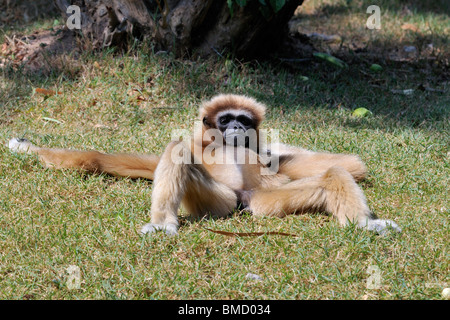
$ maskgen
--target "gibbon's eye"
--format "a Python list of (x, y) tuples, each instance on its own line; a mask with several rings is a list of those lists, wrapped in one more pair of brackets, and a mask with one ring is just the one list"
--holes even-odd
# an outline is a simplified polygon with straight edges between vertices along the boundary
[(222, 116), (219, 120), (219, 121), (221, 125), (225, 125), (229, 123), (231, 119), (231, 117), (227, 115), (226, 116)]
[(251, 125), (252, 124), (252, 120), (249, 117), (245, 116), (239, 116), (237, 119), (241, 124), (247, 127)]

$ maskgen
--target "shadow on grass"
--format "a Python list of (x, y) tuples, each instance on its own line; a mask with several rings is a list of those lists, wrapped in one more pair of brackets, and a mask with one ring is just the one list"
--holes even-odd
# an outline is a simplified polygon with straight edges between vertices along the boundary
[[(53, 0), (17, 0), (15, 1), (0, 1), (0, 113), (2, 117), (1, 122), (7, 121), (10, 116), (22, 105), (19, 101), (32, 95), (33, 87), (45, 88), (53, 86), (62, 78), (70, 81), (76, 79), (78, 75), (78, 70), (70, 65), (73, 46), (68, 45), (72, 36), (58, 28), (46, 27), (42, 31), (43, 25), (52, 26), (58, 15)], [(29, 63), (22, 63), (23, 59), (27, 59)], [(55, 42), (51, 39), (56, 33)]]
[[(274, 60), (262, 62), (239, 64), (220, 75), (216, 70), (221, 68), (226, 61), (220, 60), (213, 62), (205, 61), (203, 67), (190, 67), (181, 60), (168, 64), (174, 74), (184, 74), (172, 84), (181, 91), (196, 95), (200, 99), (219, 92), (242, 93), (249, 94), (271, 106), (273, 118), (281, 109), (286, 114), (300, 109), (314, 111), (343, 109), (349, 111), (361, 107), (369, 109), (376, 115), (382, 115), (382, 121), (344, 121), (343, 125), (353, 127), (391, 128), (397, 126), (433, 129), (433, 124), (439, 124), (435, 130), (442, 130), (449, 118), (450, 106), (448, 87), (449, 83), (448, 52), (444, 52), (439, 56), (399, 60), (389, 59), (383, 49), (398, 48), (411, 43), (406, 40), (396, 40), (391, 38), (363, 44), (357, 48), (339, 48), (335, 55), (348, 62), (349, 68), (341, 70), (317, 60), (312, 59), (302, 64), (287, 64)], [(55, 42), (44, 49), (49, 53), (44, 60), (47, 64), (47, 70), (36, 68), (31, 72), (21, 68), (14, 70), (8, 67), (4, 68), (2, 72), (7, 84), (0, 93), (0, 111), (7, 116), (16, 108), (15, 100), (31, 95), (32, 89), (30, 84), (35, 87), (51, 87), (62, 81), (76, 81), (79, 75), (77, 71), (64, 65), (64, 58), (69, 51), (60, 49), (60, 42)], [(383, 3), (383, 7), (400, 14), (408, 10), (413, 13), (422, 12), (430, 12), (445, 15), (449, 13), (449, 5), (443, 0), (432, 2), (390, 0)], [(347, 6), (340, 2), (334, 5), (325, 5), (312, 15), (308, 15), (307, 19), (314, 19), (321, 16), (340, 14), (344, 15), (353, 10), (359, 10), (371, 1), (357, 2), (347, 1)], [(431, 41), (446, 43), (449, 39), (443, 34), (422, 34), (418, 32), (412, 37), (424, 45)], [(383, 72), (377, 73), (370, 72), (369, 67), (373, 62), (383, 65)], [(401, 93), (412, 88), (412, 94)], [(307, 76), (310, 80), (304, 81), (301, 76)], [(63, 61), (56, 66), (55, 61)]]
[[(341, 70), (314, 59), (308, 64), (288, 66), (294, 74), (301, 74), (311, 79), (306, 83), (297, 82), (294, 88), (277, 94), (287, 97), (293, 97), (291, 105), (299, 104), (314, 109), (330, 109), (343, 108), (349, 111), (362, 107), (369, 109), (376, 115), (382, 116), (382, 121), (345, 121), (344, 125), (380, 128), (405, 127), (415, 127), (442, 130), (448, 125), (450, 108), (449, 88), (450, 78), (450, 55), (447, 31), (450, 26), (450, 1), (389, 0), (379, 3), (382, 19), (382, 29), (378, 31), (365, 28), (365, 20), (370, 15), (366, 13), (367, 7), (375, 3), (370, 0), (361, 1), (338, 1), (317, 5), (322, 1), (312, 1), (313, 7), (302, 7), (301, 12), (294, 17), (293, 22), (297, 19), (299, 31), (324, 33), (330, 35), (339, 35), (341, 39), (340, 43), (313, 42), (317, 51), (328, 52), (346, 62), (349, 67)], [(383, 66), (383, 71), (377, 73), (370, 71), (370, 66), (375, 63)], [(409, 53), (404, 50), (409, 45), (415, 52)], [(295, 98), (296, 91), (302, 93)]]
[(339, 4), (325, 4), (320, 8), (320, 12), (324, 14), (329, 14), (346, 13), (350, 10), (363, 7), (366, 8), (371, 5), (376, 5), (389, 10), (408, 13), (408, 12), (419, 13), (430, 13), (450, 15), (450, 3), (446, 0), (435, 0), (431, 1), (413, 0), (385, 0), (380, 3), (377, 3), (372, 0), (363, 0), (361, 1), (345, 1), (345, 3), (336, 1)]

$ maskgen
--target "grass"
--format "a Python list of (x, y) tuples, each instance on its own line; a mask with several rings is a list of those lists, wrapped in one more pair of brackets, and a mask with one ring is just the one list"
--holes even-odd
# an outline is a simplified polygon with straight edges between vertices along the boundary
[[(441, 52), (433, 61), (425, 57), (404, 61), (391, 61), (369, 45), (382, 43), (388, 51), (394, 46), (390, 32), (409, 37), (408, 30), (397, 28), (379, 32), (371, 39), (367, 29), (357, 29), (346, 23), (361, 14), (351, 6), (341, 20), (342, 10), (332, 11), (323, 1), (310, 4), (315, 13), (326, 12), (333, 19), (335, 31), (368, 40), (368, 53), (375, 52), (374, 56), (353, 54), (346, 46), (322, 48), (346, 60), (350, 67), (341, 71), (315, 60), (300, 67), (275, 62), (245, 63), (218, 58), (205, 61), (178, 60), (166, 55), (156, 54), (145, 43), (125, 53), (82, 53), (75, 70), (58, 70), (48, 75), (4, 68), (0, 72), (0, 135), (2, 160), (0, 166), (0, 299), (441, 299), (441, 290), (449, 285), (448, 227), (449, 219), (449, 77), (445, 68), (446, 44), (443, 40), (449, 23), (447, 16), (426, 11), (426, 17), (440, 30), (429, 35)], [(342, 228), (327, 215), (291, 216), (283, 219), (234, 214), (227, 219), (189, 220), (182, 211), (179, 237), (139, 236), (138, 229), (149, 220), (152, 184), (144, 180), (119, 179), (102, 175), (87, 175), (69, 170), (59, 171), (44, 169), (35, 157), (10, 153), (5, 144), (11, 137), (24, 136), (40, 146), (95, 149), (107, 152), (161, 153), (170, 139), (170, 130), (177, 128), (192, 128), (199, 103), (219, 91), (252, 95), (269, 106), (266, 128), (279, 128), (283, 142), (299, 145), (309, 149), (359, 154), (369, 168), (369, 176), (361, 185), (374, 212), (382, 218), (395, 220), (403, 229), (403, 233), (384, 237), (350, 227)], [(296, 234), (298, 237), (266, 236), (247, 238), (233, 238), (209, 232), (203, 228), (237, 232), (279, 231)], [(81, 269), (80, 289), (70, 289), (68, 268), (73, 265)], [(411, 16), (402, 17), (393, 7), (385, 16), (385, 22), (393, 25), (411, 21)], [(366, 285), (371, 276), (367, 271), (374, 266), (379, 267), (381, 283), (373, 290)], [(357, 107), (366, 107), (374, 113), (371, 118), (354, 119), (350, 112)], [(32, 91), (37, 87), (58, 90), (64, 93), (46, 98)], [(367, 68), (374, 62), (382, 64), (384, 71), (373, 75)], [(413, 95), (395, 94), (390, 90), (414, 88)], [(248, 273), (258, 274), (263, 281), (246, 279)], [(421, 84), (436, 89), (432, 91), (418, 89)], [(322, 24), (327, 32), (333, 32), (333, 26)], [(419, 30), (426, 33), (426, 26), (419, 24)]]

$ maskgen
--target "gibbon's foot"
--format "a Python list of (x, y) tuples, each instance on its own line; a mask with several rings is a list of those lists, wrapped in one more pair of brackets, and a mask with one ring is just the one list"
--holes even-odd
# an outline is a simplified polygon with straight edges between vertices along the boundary
[(163, 225), (157, 224), (147, 223), (149, 224), (144, 225), (141, 230), (140, 233), (144, 235), (147, 234), (151, 234), (161, 230), (165, 232), (166, 234), (170, 236), (174, 236), (178, 235), (177, 226), (172, 224), (167, 224)]
[(254, 192), (253, 191), (245, 190), (235, 190), (235, 193), (237, 197), (237, 208), (240, 210), (251, 212), (250, 208), (250, 204), (251, 196), (252, 196)]
[(31, 150), (34, 146), (29, 140), (21, 138), (14, 138), (10, 140), (9, 141), (8, 146), (11, 151), (21, 153), (27, 153), (33, 151)]
[(401, 232), (402, 230), (396, 223), (390, 220), (376, 219), (372, 219), (374, 220), (369, 220), (360, 226), (368, 230), (377, 232), (378, 234), (383, 235), (387, 234), (390, 231)]

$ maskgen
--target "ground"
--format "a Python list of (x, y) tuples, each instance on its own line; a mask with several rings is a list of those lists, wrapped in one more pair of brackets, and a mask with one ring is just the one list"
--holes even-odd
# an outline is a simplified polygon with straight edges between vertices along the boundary
[[(90, 52), (89, 43), (70, 38), (62, 29), (63, 21), (41, 0), (30, 6), (24, 1), (0, 7), (0, 135), (2, 160), (0, 164), (0, 299), (441, 299), (442, 289), (449, 287), (448, 238), (449, 210), (449, 45), (450, 19), (445, 0), (422, 5), (420, 1), (385, 1), (382, 7), (381, 30), (369, 30), (365, 26), (369, 1), (307, 1), (291, 21), (291, 32), (298, 32), (308, 38), (313, 51), (330, 53), (349, 65), (342, 69), (306, 54), (294, 57), (275, 56), (268, 60), (244, 62), (221, 57), (204, 60), (176, 59), (163, 52), (154, 52), (150, 43), (137, 43), (127, 51)], [(255, 218), (250, 215), (236, 213), (226, 219), (191, 220), (181, 211), (182, 223), (179, 237), (141, 236), (138, 231), (149, 219), (152, 182), (46, 169), (34, 157), (10, 153), (5, 143), (12, 137), (25, 137), (42, 146), (101, 150), (105, 152), (161, 153), (170, 139), (171, 129), (193, 128), (199, 103), (219, 92), (249, 94), (269, 106), (265, 128), (279, 128), (281, 141), (315, 150), (358, 154), (369, 167), (369, 177), (361, 183), (371, 208), (380, 218), (393, 220), (403, 228), (402, 234), (381, 236), (352, 227), (342, 228), (328, 216), (316, 214), (275, 218)], [(204, 228), (232, 232), (285, 232), (296, 236), (268, 235), (241, 238), (212, 233)], [(361, 118), (352, 116), (353, 110), (361, 107), (371, 110), (372, 116)], [(60, 48), (50, 53), (45, 49), (54, 48), (42, 38), (54, 39)], [(371, 64), (380, 64), (382, 71), (372, 72)], [(327, 43), (324, 36), (335, 36)]]

